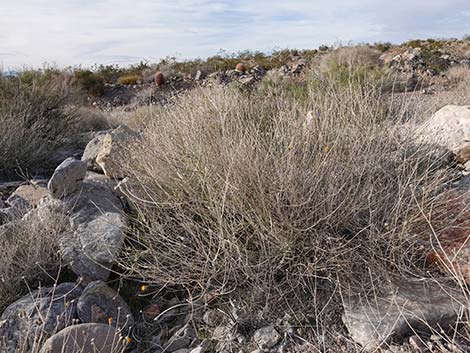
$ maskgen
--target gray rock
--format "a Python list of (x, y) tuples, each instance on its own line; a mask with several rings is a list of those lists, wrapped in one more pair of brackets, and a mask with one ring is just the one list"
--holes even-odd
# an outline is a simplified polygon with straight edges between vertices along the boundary
[(280, 341), (281, 337), (277, 330), (272, 326), (269, 326), (258, 329), (254, 334), (253, 339), (254, 341), (260, 348), (265, 349), (269, 349), (273, 347)]
[(122, 125), (106, 134), (101, 142), (99, 151), (96, 156), (96, 162), (101, 168), (104, 171), (105, 175), (111, 178), (121, 179), (125, 177), (122, 167), (122, 162), (123, 156), (127, 148), (137, 139), (138, 135), (136, 132), (124, 125)]
[(51, 337), (46, 341), (41, 349), (40, 353), (91, 353), (95, 352), (106, 353), (116, 353), (124, 351), (125, 341), (114, 327), (104, 324), (86, 323), (68, 327), (59, 332)]
[(52, 196), (59, 199), (78, 190), (86, 174), (86, 163), (76, 159), (72, 158), (67, 158), (57, 167), (48, 183), (48, 188)]
[(126, 220), (120, 199), (115, 195), (110, 187), (102, 183), (91, 180), (87, 180), (82, 183), (82, 187), (80, 191), (64, 199), (64, 208), (69, 216), (70, 224), (69, 230), (63, 233), (59, 239), (59, 246), (65, 262), (69, 264), (74, 272), (87, 283), (96, 280), (105, 280), (109, 277), (110, 269), (116, 258), (123, 242), (126, 228)]
[(14, 352), (21, 344), (27, 347), (31, 345), (35, 335), (40, 334), (50, 335), (59, 330), (71, 324), (77, 318), (76, 301), (83, 290), (74, 283), (65, 283), (49, 288), (42, 288), (24, 296), (6, 308), (0, 318), (0, 348), (0, 352), (7, 352), (12, 349)]
[(87, 145), (82, 156), (81, 160), (86, 163), (88, 170), (94, 171), (99, 173), (103, 173), (102, 168), (97, 164), (96, 159), (102, 148), (104, 138), (109, 131), (99, 131), (95, 136)]
[(215, 327), (221, 325), (223, 322), (225, 317), (223, 313), (215, 309), (210, 309), (205, 312), (203, 316), (203, 320), (207, 325), (211, 327)]
[(344, 308), (343, 321), (353, 339), (367, 350), (374, 351), (383, 344), (392, 341), (400, 342), (406, 337), (416, 332), (439, 326), (444, 329), (454, 324), (459, 314), (465, 307), (465, 300), (460, 292), (451, 288), (444, 288), (435, 282), (428, 280), (402, 280), (398, 283), (384, 285), (382, 293), (378, 293), (377, 297), (369, 301), (359, 296), (352, 296), (344, 301)]
[(120, 329), (123, 334), (128, 334), (130, 329), (134, 324), (134, 320), (129, 307), (121, 296), (104, 282), (100, 281), (94, 281), (87, 285), (77, 303), (78, 316), (83, 323), (100, 323), (109, 324)]

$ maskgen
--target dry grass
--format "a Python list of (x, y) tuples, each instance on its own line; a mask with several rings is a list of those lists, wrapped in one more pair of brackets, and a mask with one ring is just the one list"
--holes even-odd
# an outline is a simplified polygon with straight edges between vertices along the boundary
[(55, 215), (43, 212), (44, 218), (34, 216), (26, 220), (21, 220), (3, 225), (0, 229), (0, 313), (9, 304), (32, 289), (36, 288), (39, 283), (53, 283), (60, 266), (60, 258), (58, 252), (57, 236), (63, 228), (63, 219)]
[(224, 293), (237, 289), (236, 293), (245, 293), (245, 300), (257, 305), (268, 303), (273, 315), (277, 309), (285, 310), (312, 307), (312, 297), (323, 291), (322, 298), (330, 298), (339, 286), (371, 285), (384, 276), (402, 271), (420, 272), (425, 254), (417, 249), (418, 239), (410, 235), (410, 230), (425, 223), (420, 208), (426, 214), (433, 211), (437, 187), (450, 177), (446, 168), (441, 169), (443, 156), (425, 146), (415, 146), (410, 135), (395, 125), (403, 118), (403, 110), (391, 109), (380, 95), (380, 87), (339, 84), (335, 81), (323, 81), (307, 86), (306, 97), (297, 99), (281, 85), (272, 86), (261, 94), (241, 92), (235, 88), (197, 90), (183, 99), (170, 110), (163, 111), (145, 127), (143, 140), (129, 152), (126, 168), (134, 184), (131, 194), (137, 209), (133, 245), (128, 247), (123, 264), (132, 274), (152, 283), (180, 285), (195, 293), (207, 290)]

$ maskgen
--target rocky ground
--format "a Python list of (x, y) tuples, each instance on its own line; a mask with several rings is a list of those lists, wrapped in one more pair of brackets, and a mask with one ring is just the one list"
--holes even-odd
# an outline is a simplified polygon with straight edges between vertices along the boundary
[[(0, 353), (37, 352), (45, 353), (74, 352), (138, 352), (161, 353), (246, 352), (302, 352), (325, 351), (311, 345), (298, 328), (291, 325), (288, 315), (273, 322), (265, 322), (259, 327), (246, 327), (246, 313), (235, 301), (221, 308), (217, 303), (217, 293), (211, 293), (199, 298), (192, 298), (179, 288), (157, 287), (124, 275), (117, 262), (119, 254), (130, 235), (131, 221), (134, 216), (132, 182), (120, 167), (123, 150), (141, 138), (140, 132), (121, 124), (118, 128), (96, 132), (81, 155), (69, 155), (58, 165), (52, 176), (0, 183), (0, 236), (8, 237), (12, 228), (26, 222), (60, 219), (59, 248), (62, 261), (60, 274), (52, 286), (31, 288), (29, 293), (8, 306), (0, 315)], [(470, 352), (470, 342), (460, 326), (466, 319), (468, 300), (463, 289), (470, 280), (468, 238), (470, 234), (468, 212), (457, 216), (456, 227), (441, 235), (434, 249), (429, 249), (429, 261), (437, 264), (445, 272), (451, 272), (459, 281), (436, 279), (418, 279), (407, 276), (381, 283), (371, 302), (350, 293), (344, 296), (341, 310), (344, 335), (335, 338), (345, 351), (398, 352)], [(171, 104), (172, 99), (195, 87), (236, 83), (246, 87), (255, 87), (265, 76), (274, 74), (301, 80), (310, 64), (302, 58), (296, 58), (294, 62), (270, 73), (258, 65), (249, 70), (231, 70), (205, 74), (199, 70), (194, 77), (169, 77), (166, 86), (157, 88), (151, 83), (136, 85), (108, 85), (102, 98), (89, 100), (91, 105), (104, 111), (144, 104)], [(447, 151), (444, 163), (459, 176), (451, 183), (440, 186), (452, 189), (456, 198), (448, 201), (469, 204), (470, 178), (470, 106), (445, 106), (421, 124), (415, 126), (417, 143), (434, 143)], [(425, 65), (425, 58), (421, 49), (413, 48), (393, 55), (388, 53), (381, 58), (388, 65), (403, 74), (407, 83), (416, 87), (421, 81), (424, 95), (444, 89), (446, 84), (437, 73)], [(469, 66), (470, 61), (442, 54), (439, 64), (446, 66)], [(422, 77), (431, 78), (425, 85)]]

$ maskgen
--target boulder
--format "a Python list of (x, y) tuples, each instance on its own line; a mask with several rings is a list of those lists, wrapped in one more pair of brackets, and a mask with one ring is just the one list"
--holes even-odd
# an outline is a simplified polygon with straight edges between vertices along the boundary
[(76, 302), (77, 298), (81, 295), (82, 289), (74, 283), (64, 283), (53, 287), (47, 288), (41, 288), (21, 298), (7, 307), (0, 317), (0, 348), (14, 351), (21, 345), (27, 347), (31, 345), (35, 336), (39, 334), (50, 335), (59, 330), (71, 324), (77, 317)]
[(104, 324), (86, 323), (68, 327), (57, 333), (47, 340), (42, 347), (40, 353), (91, 353), (95, 352), (104, 353), (118, 353), (124, 351), (125, 344), (125, 340), (114, 327)]
[(112, 266), (117, 256), (122, 244), (126, 227), (126, 217), (120, 200), (108, 185), (94, 180), (85, 180), (82, 184), (81, 191), (70, 195), (63, 200), (63, 207), (68, 215), (70, 222), (70, 228), (59, 237), (59, 246), (65, 262), (69, 264), (73, 271), (87, 283), (96, 280), (107, 280)]
[(81, 158), (82, 161), (86, 163), (88, 170), (93, 171), (100, 173), (104, 173), (103, 172), (102, 168), (97, 164), (96, 159), (98, 155), (101, 150), (104, 138), (109, 131), (99, 131), (95, 136), (86, 146), (86, 147)]
[(402, 279), (398, 282), (385, 284), (381, 291), (372, 300), (367, 300), (364, 296), (352, 295), (344, 300), (344, 308), (343, 321), (353, 339), (369, 351), (375, 351), (383, 344), (393, 341), (401, 342), (415, 332), (428, 331), (432, 328), (437, 329), (447, 329), (454, 325), (465, 308), (465, 299), (459, 290), (446, 287), (430, 280), (422, 280)]
[(268, 326), (258, 329), (254, 334), (253, 339), (256, 344), (262, 349), (270, 349), (273, 347), (280, 341), (281, 337), (277, 330), (272, 326)]
[(470, 106), (461, 106), (449, 105), (444, 107), (437, 112), (427, 121), (419, 127), (417, 131), (418, 141), (421, 142), (435, 144), (445, 147), (462, 158), (467, 158), (464, 148), (470, 145)]
[(63, 161), (55, 170), (48, 184), (48, 188), (52, 196), (59, 199), (78, 190), (86, 174), (86, 163), (82, 162), (71, 157)]
[(121, 179), (125, 177), (122, 168), (122, 161), (123, 155), (127, 147), (135, 141), (138, 136), (138, 134), (126, 126), (122, 125), (103, 136), (100, 149), (96, 157), (96, 162), (101, 168), (106, 176), (117, 179)]
[(100, 281), (94, 281), (87, 285), (77, 303), (78, 315), (82, 323), (100, 323), (109, 324), (120, 329), (120, 332), (127, 335), (130, 329), (134, 324), (134, 320), (129, 307), (121, 296), (104, 282)]

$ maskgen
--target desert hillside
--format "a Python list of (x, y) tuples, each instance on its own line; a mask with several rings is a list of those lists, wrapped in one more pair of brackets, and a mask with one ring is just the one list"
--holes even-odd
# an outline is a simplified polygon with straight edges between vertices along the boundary
[(110, 66), (28, 69), (0, 74), (0, 353), (182, 353), (421, 352), (470, 353), (469, 291), (470, 277), (470, 38), (446, 40), (414, 40), (398, 45), (382, 43), (299, 50), (283, 50), (272, 53), (248, 52), (184, 61), (168, 58), (155, 64), (143, 62), (128, 67)]

